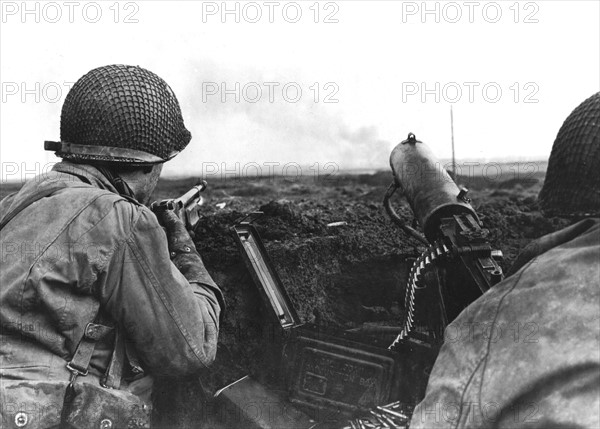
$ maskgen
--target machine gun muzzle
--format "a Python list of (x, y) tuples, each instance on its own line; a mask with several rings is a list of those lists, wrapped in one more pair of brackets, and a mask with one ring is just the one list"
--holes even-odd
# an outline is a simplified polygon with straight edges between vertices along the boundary
[[(461, 214), (470, 214), (479, 223), (479, 218), (469, 203), (470, 201), (466, 196), (467, 190), (459, 188), (442, 165), (433, 154), (429, 147), (417, 139), (413, 133), (409, 133), (408, 138), (397, 145), (393, 150), (390, 157), (390, 163), (395, 181), (390, 186), (384, 200), (384, 205), (392, 220), (408, 233), (426, 243), (433, 243), (440, 235), (440, 222), (442, 218), (446, 218)], [(418, 232), (404, 223), (395, 212), (390, 203), (390, 198), (397, 189), (401, 189), (422, 229), (427, 240)]]

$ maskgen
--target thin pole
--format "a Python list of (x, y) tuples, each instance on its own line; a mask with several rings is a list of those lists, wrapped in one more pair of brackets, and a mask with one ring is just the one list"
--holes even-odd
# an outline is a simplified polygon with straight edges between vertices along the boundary
[(453, 108), (451, 103), (450, 115), (451, 117), (451, 134), (452, 154), (452, 171), (454, 178), (456, 178), (456, 174), (455, 155), (454, 132), (453, 123)]

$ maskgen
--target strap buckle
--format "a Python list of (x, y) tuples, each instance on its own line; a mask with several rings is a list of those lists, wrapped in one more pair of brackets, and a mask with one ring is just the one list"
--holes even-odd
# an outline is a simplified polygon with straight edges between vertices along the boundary
[(71, 372), (71, 376), (70, 383), (73, 383), (78, 376), (87, 376), (88, 374), (88, 370), (80, 371), (82, 370), (78, 369), (71, 365), (73, 361), (69, 362), (68, 362), (66, 366), (69, 371)]

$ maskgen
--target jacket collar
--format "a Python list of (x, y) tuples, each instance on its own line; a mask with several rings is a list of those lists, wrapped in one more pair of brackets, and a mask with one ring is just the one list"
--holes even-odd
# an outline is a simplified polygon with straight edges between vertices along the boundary
[(52, 171), (65, 175), (71, 176), (68, 180), (73, 180), (74, 177), (95, 187), (113, 192), (119, 194), (118, 190), (114, 186), (97, 168), (89, 164), (78, 164), (66, 161), (62, 161), (53, 166)]

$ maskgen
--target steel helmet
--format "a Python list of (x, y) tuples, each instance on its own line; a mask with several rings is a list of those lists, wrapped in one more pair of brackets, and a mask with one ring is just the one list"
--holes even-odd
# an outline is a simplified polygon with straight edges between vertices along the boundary
[(600, 215), (600, 91), (587, 99), (576, 108), (567, 118), (560, 129), (554, 142), (549, 161), (545, 181), (539, 195), (539, 200), (541, 208), (546, 215), (577, 217)]
[(112, 164), (145, 165), (161, 163), (172, 158), (185, 148), (191, 139), (191, 134), (185, 127), (179, 104), (173, 92), (167, 83), (155, 74), (141, 67), (124, 65), (109, 65), (92, 70), (79, 79), (70, 90), (62, 107), (60, 127), (60, 142), (45, 142), (45, 149), (55, 151), (56, 155), (64, 159), (79, 162)]

